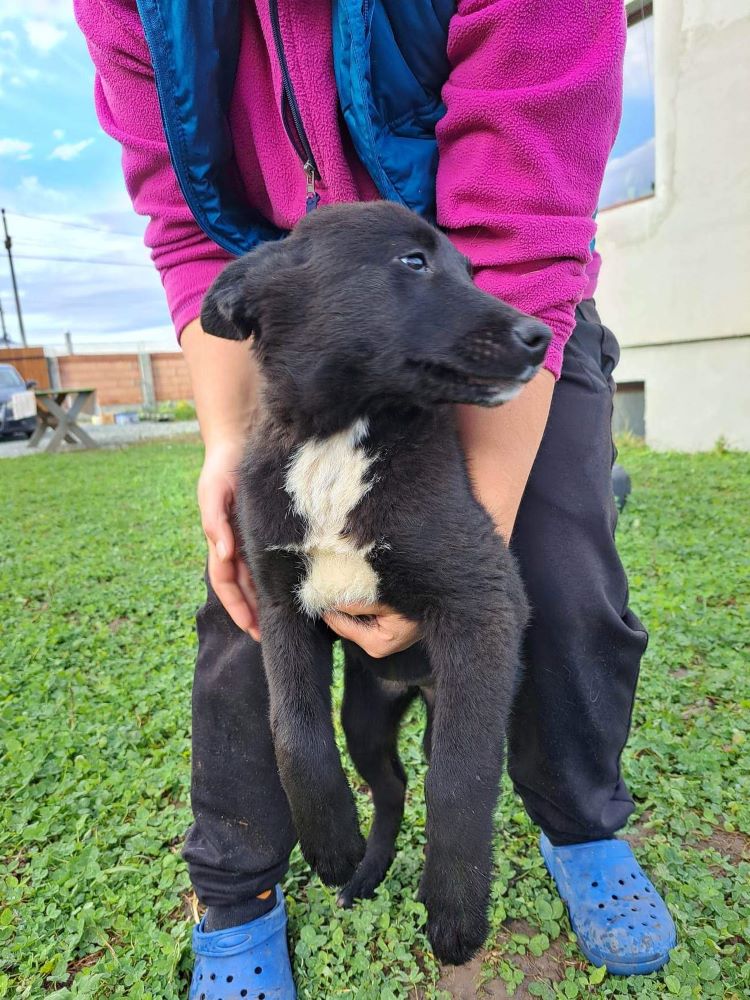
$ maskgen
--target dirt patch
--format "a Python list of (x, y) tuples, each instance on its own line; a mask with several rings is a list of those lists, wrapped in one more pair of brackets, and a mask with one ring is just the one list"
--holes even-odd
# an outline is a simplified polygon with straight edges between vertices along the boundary
[(694, 846), (697, 850), (703, 850), (712, 849), (729, 858), (734, 865), (744, 861), (750, 861), (750, 837), (740, 832), (730, 832), (716, 827), (708, 838), (696, 842)]
[(9, 873), (13, 873), (17, 876), (28, 864), (28, 857), (22, 850), (13, 855), (0, 859), (0, 863), (8, 867)]
[(76, 977), (81, 971), (94, 965), (108, 952), (115, 958), (114, 944), (120, 944), (121, 940), (118, 936), (114, 936), (111, 941), (106, 941), (104, 947), (71, 961), (66, 968), (67, 977), (66, 981), (59, 981), (45, 980), (45, 989), (50, 991), (60, 989), (60, 987), (71, 987)]
[(470, 962), (462, 966), (451, 966), (443, 968), (443, 974), (438, 984), (438, 988), (447, 991), (454, 1000), (505, 1000), (511, 996), (502, 980), (493, 980), (479, 986), (481, 975), (482, 966), (487, 957), (487, 953), (483, 950)]
[(126, 617), (116, 617), (108, 623), (108, 629), (112, 634), (116, 634), (124, 624), (126, 624), (128, 620)]
[[(512, 995), (502, 979), (494, 979), (480, 985), (482, 965), (487, 960), (497, 959), (499, 953), (483, 951), (463, 967), (446, 967), (438, 986), (449, 993), (456, 1000), (506, 1000), (512, 996), (516, 1000), (524, 1000), (532, 996), (528, 991), (528, 985), (536, 980), (555, 983), (564, 979), (566, 965), (570, 960), (565, 958), (562, 938), (558, 938), (540, 957), (529, 953), (522, 955), (507, 955), (508, 960), (524, 972), (525, 979)], [(505, 925), (500, 938), (509, 937), (513, 934), (523, 934), (531, 938), (538, 932), (523, 920), (514, 920)]]
[(71, 962), (67, 967), (67, 972), (69, 977), (68, 986), (72, 982), (76, 975), (84, 969), (97, 963), (106, 951), (102, 948), (94, 952), (81, 957)]
[(650, 821), (652, 817), (652, 810), (646, 810), (641, 815), (625, 832), (625, 839), (630, 843), (631, 847), (636, 848), (640, 847), (652, 836), (652, 832), (649, 828)]

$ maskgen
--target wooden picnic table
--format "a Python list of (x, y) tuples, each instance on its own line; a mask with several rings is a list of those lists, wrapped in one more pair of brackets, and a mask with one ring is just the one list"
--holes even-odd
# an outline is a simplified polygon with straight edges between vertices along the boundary
[[(34, 389), (37, 405), (37, 426), (28, 443), (28, 447), (38, 447), (48, 428), (54, 432), (45, 449), (48, 453), (58, 451), (63, 442), (79, 445), (82, 449), (98, 447), (97, 443), (79, 426), (77, 419), (86, 404), (93, 396), (96, 390), (92, 388), (61, 388), (57, 389)], [(69, 406), (65, 408), (65, 402), (69, 400)]]

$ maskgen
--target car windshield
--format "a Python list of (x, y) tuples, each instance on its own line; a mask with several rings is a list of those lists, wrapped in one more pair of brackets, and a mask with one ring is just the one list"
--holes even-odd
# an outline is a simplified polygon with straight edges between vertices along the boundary
[(12, 388), (24, 386), (24, 382), (15, 370), (11, 368), (6, 368), (0, 367), (0, 388)]

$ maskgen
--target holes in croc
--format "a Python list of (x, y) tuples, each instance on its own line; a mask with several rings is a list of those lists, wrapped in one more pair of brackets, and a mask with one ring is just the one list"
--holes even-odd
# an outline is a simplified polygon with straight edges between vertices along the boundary
[(598, 908), (603, 909), (605, 905), (606, 904), (600, 903), (598, 904)]
[(612, 894), (611, 898), (614, 900), (618, 900), (618, 896), (614, 894)]
[(242, 997), (246, 997), (248, 992), (246, 989), (242, 989), (240, 992), (240, 996)]
[(593, 881), (591, 884), (592, 887), (598, 887), (598, 883), (599, 884), (597, 881)]
[(226, 979), (227, 982), (230, 983), (233, 981), (233, 977), (232, 975), (228, 975)]
[(258, 996), (258, 1000), (265, 1000), (265, 993), (259, 993)]
[(624, 880), (623, 879), (619, 879), (618, 882), (620, 885), (624, 886), (625, 884)]
[(254, 969), (255, 974), (257, 975), (261, 974), (262, 970), (262, 967), (258, 966)]

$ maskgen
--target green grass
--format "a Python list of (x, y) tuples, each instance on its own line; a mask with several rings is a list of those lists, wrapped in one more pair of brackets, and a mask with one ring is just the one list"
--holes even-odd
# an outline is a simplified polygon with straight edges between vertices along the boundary
[[(203, 548), (193, 498), (201, 451), (191, 441), (2, 462), (0, 662), (0, 997), (120, 997), (169, 999), (187, 996), (192, 897), (178, 851), (190, 817), (188, 806), (189, 697), (194, 650), (193, 613), (201, 598)], [(535, 846), (536, 833), (505, 782), (498, 826), (498, 864), (490, 940), (482, 975), (520, 988), (516, 996), (744, 997), (750, 992), (749, 741), (747, 521), (750, 456), (738, 454), (657, 455), (629, 446), (623, 456), (636, 487), (619, 529), (620, 546), (630, 574), (633, 606), (652, 631), (624, 771), (639, 806), (634, 828), (642, 861), (669, 900), (681, 941), (664, 973), (628, 980), (606, 977), (582, 960)], [(296, 853), (286, 884), (300, 998), (446, 997), (422, 930), (424, 911), (415, 901), (424, 837), (419, 713), (414, 711), (402, 740), (404, 760), (413, 781), (397, 859), (377, 898), (344, 913)], [(359, 793), (363, 819), (370, 803)]]

